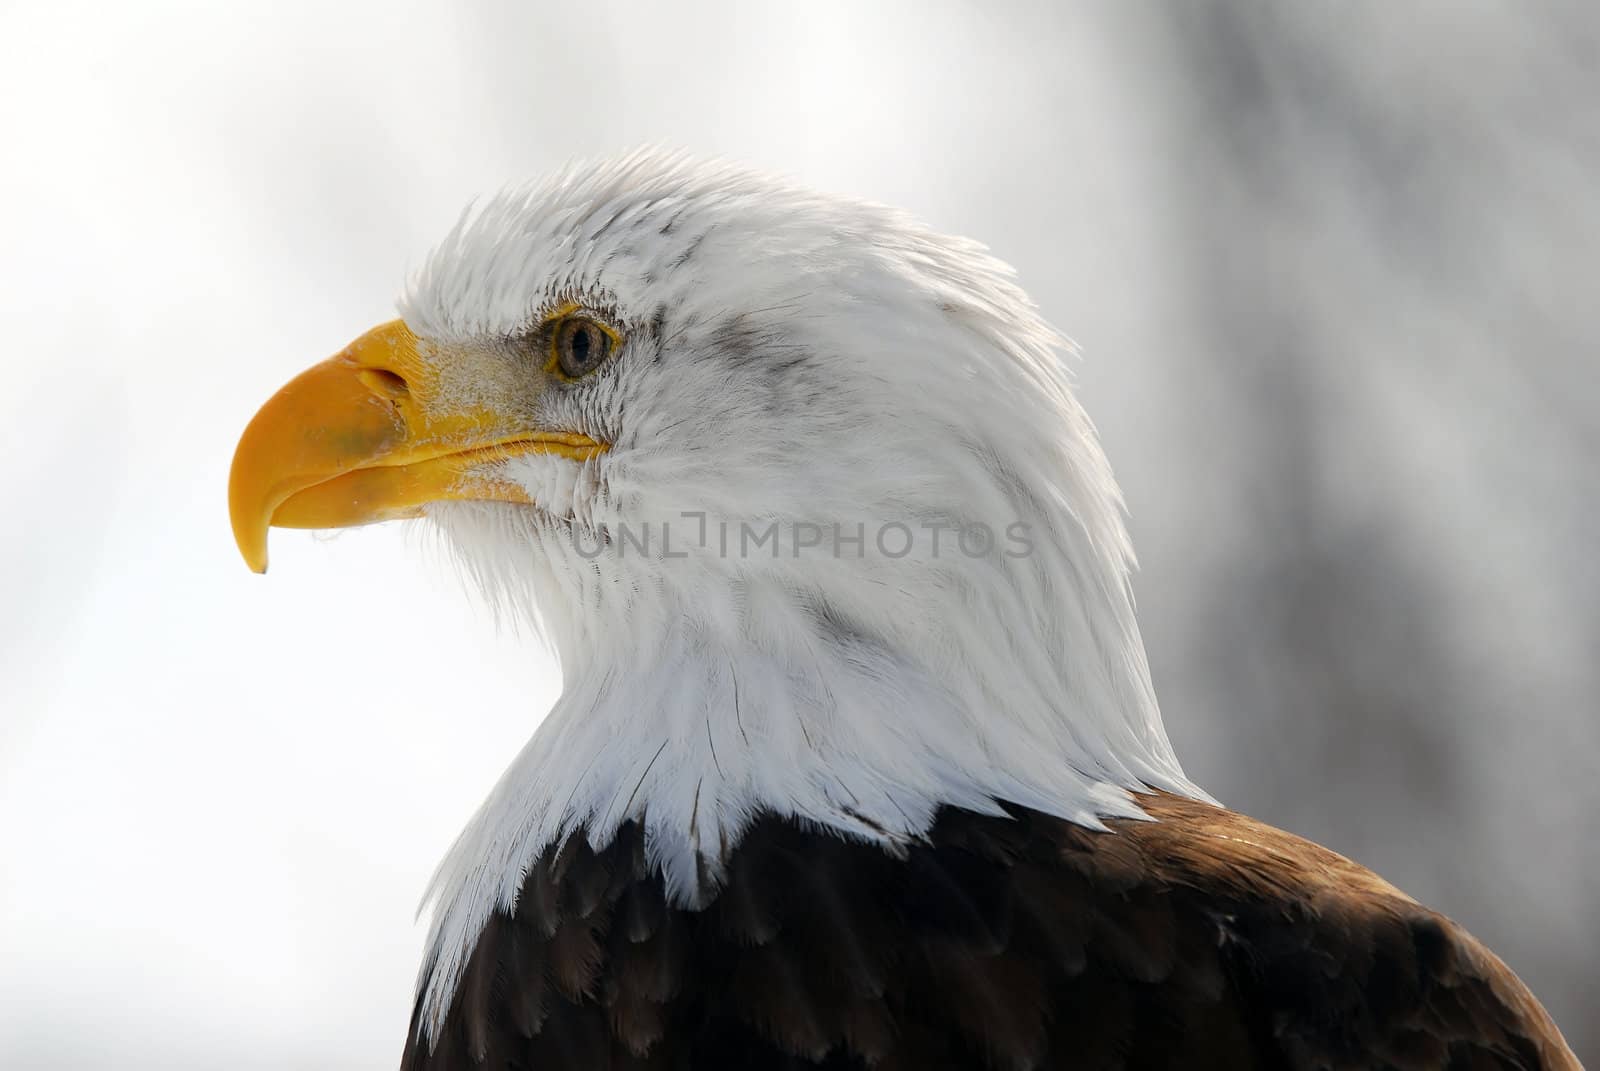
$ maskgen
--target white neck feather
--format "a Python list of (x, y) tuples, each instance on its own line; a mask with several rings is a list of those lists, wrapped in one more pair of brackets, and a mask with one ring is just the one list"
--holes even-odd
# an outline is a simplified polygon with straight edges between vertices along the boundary
[(583, 617), (543, 616), (564, 658), (565, 691), (443, 861), (426, 895), (435, 908), (423, 1023), (436, 1028), (478, 933), (492, 910), (512, 908), (528, 866), (543, 850), (579, 830), (600, 848), (624, 821), (637, 820), (673, 901), (693, 906), (714, 894), (724, 858), (759, 812), (792, 816), (893, 851), (925, 833), (942, 805), (1000, 814), (995, 800), (1022, 804), (1093, 827), (1105, 816), (1140, 816), (1127, 790), (1151, 786), (1203, 797), (1183, 775), (1160, 725), (1120, 563), (1106, 575), (1063, 567), (1091, 551), (1082, 525), (1033, 520), (1030, 555), (990, 565), (989, 585), (973, 585), (965, 559), (940, 582), (887, 588), (874, 582), (867, 563), (852, 561), (843, 585), (823, 582), (839, 570), (837, 560), (797, 561), (787, 572), (743, 572), (715, 554), (671, 563), (625, 552), (598, 571), (575, 560), (571, 535), (509, 508), (498, 524), (483, 524), (485, 507), (463, 506), (436, 515), (473, 562), (492, 561), (518, 547), (535, 546), (542, 583), (563, 589), (558, 605), (586, 607)]

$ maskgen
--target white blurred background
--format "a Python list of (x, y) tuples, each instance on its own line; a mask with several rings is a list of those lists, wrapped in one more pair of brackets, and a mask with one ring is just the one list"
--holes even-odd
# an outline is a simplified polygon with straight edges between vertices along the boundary
[(397, 287), (469, 198), (581, 156), (659, 142), (780, 169), (818, 186), (890, 202), (991, 245), (1085, 353), (1080, 382), (1127, 492), (1144, 568), (1136, 589), (1169, 729), (1191, 773), (1228, 803), (1348, 853), (1468, 925), (1526, 977), (1588, 1060), (1600, 1063), (1600, 853), (1596, 839), (1600, 617), (1600, 14), (1586, 1), (1037, 4), (188, 4), (0, 5), (0, 1067), (389, 1068), (397, 1063), (422, 936), (411, 915), (432, 865), (555, 695), (558, 669), (527, 640), (500, 632), (417, 535), (392, 525), (328, 537), (276, 532), (269, 579), (245, 571), (226, 526), (225, 476), (237, 432), (278, 384), (391, 313)]

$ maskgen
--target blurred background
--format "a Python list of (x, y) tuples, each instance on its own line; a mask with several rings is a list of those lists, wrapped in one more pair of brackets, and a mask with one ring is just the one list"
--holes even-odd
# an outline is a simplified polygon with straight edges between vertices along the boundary
[(784, 171), (820, 187), (882, 200), (990, 244), (1084, 351), (1080, 385), (1125, 488), (1144, 568), (1135, 585), (1167, 726), (1191, 774), (1228, 804), (1335, 847), (1463, 922), (1522, 973), (1587, 1060), (1600, 1064), (1600, 853), (1596, 839), (1600, 617), (1600, 10), (1586, 0), (956, 4), (159, 3), (6, 3), (0, 15), (0, 1067), (388, 1068), (397, 1064), (423, 932), (411, 917), (431, 867), (556, 694), (559, 671), (533, 643), (495, 626), (418, 534), (390, 525), (328, 537), (278, 532), (270, 579), (249, 575), (232, 548), (223, 493), (233, 443), (257, 405), (290, 376), (391, 314), (400, 282), (471, 197), (585, 156), (657, 141)]

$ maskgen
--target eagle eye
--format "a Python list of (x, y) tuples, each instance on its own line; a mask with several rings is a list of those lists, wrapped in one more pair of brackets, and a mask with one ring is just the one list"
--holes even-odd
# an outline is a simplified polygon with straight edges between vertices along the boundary
[(592, 319), (579, 315), (570, 315), (558, 321), (552, 336), (552, 367), (569, 380), (581, 378), (596, 370), (616, 347), (619, 338), (611, 329)]

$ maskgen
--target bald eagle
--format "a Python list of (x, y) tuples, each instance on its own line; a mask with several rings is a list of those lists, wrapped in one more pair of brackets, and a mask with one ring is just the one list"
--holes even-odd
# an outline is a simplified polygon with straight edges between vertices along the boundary
[(817, 194), (745, 169), (649, 152), (584, 166), (494, 198), (461, 218), (402, 294), (400, 315), (285, 385), (246, 426), (230, 474), (231, 522), (246, 563), (264, 572), (268, 527), (330, 528), (420, 516), (435, 524), (492, 601), (530, 614), (559, 655), (565, 690), (441, 863), (426, 895), (432, 917), (403, 1068), (1572, 1068), (1578, 1064), (1544, 1009), (1506, 966), (1461, 928), (1340, 855), (1221, 807), (1184, 775), (1163, 729), (1128, 586), (1133, 561), (1116, 482), (1062, 364), (1068, 347), (983, 246), (938, 234), (888, 207)]

